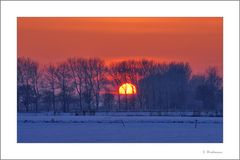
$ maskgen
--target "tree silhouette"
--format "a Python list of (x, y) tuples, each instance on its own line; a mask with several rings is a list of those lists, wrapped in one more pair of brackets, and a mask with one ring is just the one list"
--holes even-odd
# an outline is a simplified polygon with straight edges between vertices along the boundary
[(73, 58), (71, 59), (68, 60), (68, 61), (71, 71), (71, 76), (73, 79), (74, 84), (77, 94), (78, 92), (79, 100), (79, 107), (81, 111), (83, 108), (82, 100), (83, 88), (84, 74), (84, 70), (83, 70), (85, 63), (86, 65), (86, 60), (84, 59), (78, 58), (80, 59)]
[[(53, 65), (48, 65), (50, 66), (46, 66), (44, 70), (44, 85), (46, 89), (46, 90), (43, 95), (43, 96), (45, 100), (46, 101), (50, 101), (50, 102), (52, 106), (54, 115), (56, 114), (56, 93), (57, 83), (57, 79), (56, 75), (57, 75), (56, 67)], [(49, 106), (48, 109), (49, 111)]]
[(222, 103), (222, 78), (218, 75), (217, 70), (215, 67), (211, 67), (207, 69), (206, 73), (206, 77), (204, 83), (198, 87), (197, 92), (197, 98), (202, 101), (205, 109), (207, 110), (211, 110), (216, 109), (218, 103)]
[(58, 86), (60, 89), (60, 94), (59, 94), (62, 104), (63, 112), (68, 112), (69, 108), (69, 95), (71, 91), (70, 85), (71, 85), (69, 81), (70, 75), (69, 71), (69, 67), (67, 63), (62, 63), (58, 65), (56, 69), (56, 73), (55, 71)]
[[(43, 68), (36, 62), (29, 58), (19, 57), (17, 65), (17, 108), (18, 112), (24, 111), (27, 112), (33, 111), (37, 112), (42, 111), (50, 111), (52, 107), (55, 116), (57, 111), (64, 112), (92, 112), (104, 110), (113, 111), (117, 111), (121, 110), (126, 111), (173, 111), (177, 112), (186, 111), (195, 111), (199, 112), (204, 111), (216, 111), (222, 113), (223, 97), (223, 92), (222, 79), (218, 74), (217, 69), (213, 67), (208, 68), (204, 76), (200, 74), (196, 75), (191, 75), (191, 68), (188, 63), (179, 62), (163, 63), (145, 59), (139, 60), (129, 60), (117, 62), (108, 65), (102, 60), (98, 58), (70, 58), (66, 61), (59, 64), (52, 65), (48, 65)], [(121, 85), (127, 83), (132, 83), (136, 88), (137, 92), (133, 95), (124, 94), (120, 95), (118, 90)]]
[(20, 103), (23, 103), (25, 107), (26, 112), (27, 112), (29, 111), (29, 107), (31, 103), (35, 103), (35, 109), (36, 113), (38, 110), (39, 96), (40, 98), (39, 87), (39, 79), (41, 75), (40, 74), (39, 70), (38, 63), (28, 58), (18, 58), (17, 71), (17, 75), (18, 97), (18, 104), (20, 107)]

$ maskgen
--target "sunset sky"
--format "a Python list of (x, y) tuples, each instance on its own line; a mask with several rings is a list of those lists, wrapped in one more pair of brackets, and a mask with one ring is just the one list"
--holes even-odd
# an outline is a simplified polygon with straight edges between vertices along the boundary
[(132, 18), (69, 18), (37, 18), (19, 17), (17, 20), (17, 41), (18, 45), (17, 50), (18, 57), (22, 56), (31, 58), (37, 61), (41, 64), (56, 63), (61, 62), (71, 57), (83, 57), (87, 58), (94, 57), (98, 57), (104, 59), (108, 63), (121, 60), (130, 59), (139, 59), (143, 58), (150, 59), (162, 62), (178, 61), (185, 62), (189, 62), (194, 73), (203, 73), (208, 66), (216, 66), (222, 75), (223, 39), (223, 18)]

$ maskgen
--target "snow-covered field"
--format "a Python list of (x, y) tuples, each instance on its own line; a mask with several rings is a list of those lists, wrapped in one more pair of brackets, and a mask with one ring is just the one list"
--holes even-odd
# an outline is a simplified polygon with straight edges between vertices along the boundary
[(183, 117), (143, 116), (80, 116), (64, 115), (58, 116), (44, 115), (42, 114), (38, 115), (34, 114), (18, 114), (18, 135), (17, 139), (19, 143), (63, 143), (100, 142), (119, 142), (121, 143), (134, 142), (179, 143), (221, 143), (223, 140), (223, 122), (222, 117)]

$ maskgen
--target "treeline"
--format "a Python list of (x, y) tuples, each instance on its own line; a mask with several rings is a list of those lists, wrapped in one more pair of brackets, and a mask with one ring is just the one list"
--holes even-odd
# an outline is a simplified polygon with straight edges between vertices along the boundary
[[(223, 104), (223, 95), (222, 78), (219, 76), (215, 67), (209, 67), (204, 75), (191, 75), (191, 68), (188, 63), (178, 63), (174, 62), (165, 64), (149, 60), (131, 60), (123, 61), (106, 65), (103, 60), (96, 58), (87, 59), (79, 58), (71, 58), (61, 64), (41, 66), (36, 62), (29, 58), (19, 57), (17, 60), (17, 106), (18, 112), (36, 112), (45, 111), (57, 113), (58, 112), (74, 112), (76, 113), (102, 111), (174, 111), (178, 112), (187, 111), (196, 111), (200, 112), (207, 111), (222, 112)], [(137, 93), (133, 95), (119, 95), (118, 89), (122, 83), (130, 83), (136, 86)]]

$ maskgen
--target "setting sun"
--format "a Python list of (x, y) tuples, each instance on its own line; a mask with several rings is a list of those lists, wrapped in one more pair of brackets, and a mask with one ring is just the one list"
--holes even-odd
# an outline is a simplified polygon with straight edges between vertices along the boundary
[(136, 94), (136, 88), (133, 84), (129, 83), (126, 83), (122, 84), (119, 88), (119, 94)]

